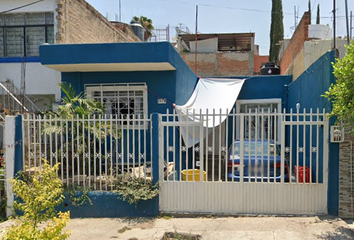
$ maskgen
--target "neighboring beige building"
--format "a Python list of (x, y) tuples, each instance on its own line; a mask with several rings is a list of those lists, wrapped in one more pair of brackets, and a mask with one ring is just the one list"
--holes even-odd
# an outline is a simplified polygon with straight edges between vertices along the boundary
[[(286, 39), (280, 42), (280, 48), (279, 59), (281, 70), (281, 74), (286, 75), (293, 75), (293, 79), (294, 81), (307, 69), (323, 55), (327, 52), (333, 49), (333, 44), (332, 29), (326, 25), (317, 24), (309, 25), (309, 14), (305, 12), (291, 39)], [(339, 54), (339, 58), (342, 58), (345, 54), (347, 48), (343, 47), (347, 44), (347, 40), (338, 38), (336, 41), (336, 47)]]

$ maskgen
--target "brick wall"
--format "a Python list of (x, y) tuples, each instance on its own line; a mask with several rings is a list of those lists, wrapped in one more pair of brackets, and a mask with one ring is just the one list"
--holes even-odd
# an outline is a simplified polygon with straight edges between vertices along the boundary
[(115, 27), (104, 17), (100, 13), (84, 0), (57, 0), (57, 17), (56, 15), (57, 24), (56, 43), (92, 43), (115, 42), (134, 42), (138, 40), (129, 36), (119, 29)]
[(353, 168), (354, 163), (352, 158), (354, 158), (354, 138), (353, 141), (353, 145), (351, 150), (351, 145), (352, 139), (349, 134), (349, 130), (347, 127), (345, 130), (345, 141), (340, 144), (340, 151), (339, 174), (339, 206), (338, 213), (340, 217), (347, 219), (353, 219), (354, 214), (353, 209), (354, 202), (354, 198), (352, 199), (354, 193), (352, 190), (354, 187), (354, 185), (352, 186), (354, 178)]
[(293, 74), (291, 65), (293, 61), (296, 57), (301, 51), (304, 45), (305, 41), (308, 41), (308, 33), (309, 17), (310, 17), (308, 12), (305, 12), (300, 22), (297, 27), (295, 32), (292, 37), (280, 60), (281, 74)]
[(263, 62), (264, 63), (269, 62), (269, 56), (265, 56), (255, 55), (254, 58), (254, 73), (256, 74), (260, 74), (260, 70)]
[[(219, 52), (217, 53), (198, 53), (197, 58), (197, 71), (195, 75), (205, 77), (226, 76), (240, 76), (253, 75), (254, 65), (254, 60), (253, 52), (243, 52), (245, 53), (237, 52)], [(181, 53), (181, 56), (193, 71), (195, 71), (195, 53)]]

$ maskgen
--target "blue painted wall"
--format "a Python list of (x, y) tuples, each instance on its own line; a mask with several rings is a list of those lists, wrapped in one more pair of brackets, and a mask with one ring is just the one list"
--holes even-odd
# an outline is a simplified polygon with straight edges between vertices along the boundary
[[(152, 144), (154, 148), (153, 155), (150, 152), (150, 148), (147, 148), (146, 156), (148, 161), (153, 159), (153, 170), (154, 182), (158, 181), (158, 161), (159, 159), (157, 147), (158, 149), (158, 115), (152, 113), (166, 113), (167, 109), (172, 112), (172, 102), (181, 105), (187, 102), (193, 92), (198, 80), (196, 76), (171, 45), (170, 43), (116, 43), (114, 44), (93, 44), (71, 45), (45, 45), (40, 47), (41, 59), (42, 64), (71, 64), (94, 63), (168, 62), (177, 70), (171, 71), (147, 71), (125, 72), (76, 72), (62, 73), (62, 81), (70, 83), (78, 93), (85, 91), (85, 84), (140, 83), (146, 83), (148, 90), (148, 115), (153, 114), (152, 123), (152, 132), (147, 134), (154, 134), (154, 140)], [(77, 208), (69, 204), (61, 206), (60, 210), (71, 210), (72, 217), (143, 217), (156, 216), (159, 210), (158, 202), (158, 198), (142, 203), (136, 208), (119, 199), (116, 194), (105, 192), (90, 192), (90, 197), (93, 201), (93, 205), (86, 204)], [(168, 103), (160, 105), (156, 103), (159, 97), (167, 99)], [(149, 145), (150, 137), (148, 136), (148, 147)]]
[(28, 63), (35, 62), (40, 62), (40, 58), (38, 57), (4, 57), (0, 58), (0, 63), (20, 63), (24, 62)]
[(87, 202), (81, 206), (73, 206), (70, 202), (68, 197), (63, 201), (65, 202), (58, 207), (57, 206), (57, 210), (62, 211), (66, 211), (70, 210), (71, 218), (97, 218), (106, 217), (110, 218), (123, 217), (154, 217), (158, 215), (159, 211), (159, 206), (158, 197), (152, 200), (140, 202), (137, 206), (128, 204), (128, 203), (120, 199), (118, 194), (113, 193), (109, 192), (97, 192), (93, 191), (88, 193), (88, 197), (92, 200), (92, 205)]
[[(321, 96), (327, 91), (332, 83), (335, 83), (335, 78), (332, 72), (333, 72), (332, 62), (335, 62), (335, 52), (333, 51), (325, 54), (312, 65), (295, 81), (288, 86), (288, 97), (287, 108), (289, 112), (291, 108), (295, 112), (297, 103), (300, 103), (301, 107), (300, 111), (301, 113), (303, 108), (309, 109), (311, 108), (315, 109), (320, 108), (321, 112), (324, 107), (326, 112), (330, 112), (332, 107), (330, 102), (325, 98)], [(338, 205), (339, 183), (339, 143), (329, 143), (329, 163), (328, 167), (329, 171), (328, 188), (328, 213), (334, 215), (338, 215)], [(330, 125), (334, 125), (335, 119), (330, 119)]]
[(292, 81), (292, 76), (271, 75), (273, 76), (259, 76), (237, 77), (230, 77), (236, 79), (246, 79), (244, 84), (239, 95), (238, 100), (246, 100), (263, 99), (267, 99), (280, 98), (282, 101), (282, 108), (286, 108), (287, 96), (287, 87)]
[(290, 84), (292, 80), (292, 76), (284, 76), (277, 75), (273, 76), (255, 76), (247, 78), (240, 93), (238, 100), (262, 99), (278, 98), (282, 98), (282, 102), (286, 102), (286, 89), (285, 85)]
[(162, 71), (156, 72), (150, 71), (148, 72), (96, 72), (74, 73), (62, 73), (62, 81), (70, 83), (74, 87), (77, 92), (85, 92), (85, 84), (98, 84), (121, 83), (146, 83), (148, 90), (149, 90), (158, 95), (157, 96), (148, 91), (148, 113), (149, 115), (154, 112), (162, 113), (166, 113), (167, 108), (172, 110), (172, 105), (168, 103), (166, 104), (157, 104), (158, 96), (165, 98), (170, 102), (175, 102), (176, 98), (176, 90), (174, 86), (176, 85), (176, 71)]
[[(77, 92), (84, 92), (84, 84), (127, 83), (146, 82), (148, 89), (148, 114), (155, 112), (160, 113), (166, 113), (167, 108), (172, 111), (172, 107), (171, 103), (175, 103), (181, 105), (187, 102), (193, 91), (198, 80), (196, 76), (168, 41), (160, 43), (122, 43), (100, 44), (47, 45), (40, 46), (41, 61), (43, 65), (68, 64), (101, 63), (130, 63), (153, 62), (167, 62), (177, 69), (173, 71), (147, 71), (125, 72), (76, 72), (62, 73), (62, 81), (67, 82), (72, 84)], [(161, 97), (167, 99), (170, 103), (163, 105), (157, 105), (157, 99)]]
[(170, 43), (166, 42), (152, 43), (140, 42), (138, 43), (111, 43), (89, 44), (67, 44), (45, 45), (40, 45), (40, 57), (42, 65), (69, 64), (102, 63), (137, 63), (160, 62), (169, 62), (169, 52), (173, 49)]

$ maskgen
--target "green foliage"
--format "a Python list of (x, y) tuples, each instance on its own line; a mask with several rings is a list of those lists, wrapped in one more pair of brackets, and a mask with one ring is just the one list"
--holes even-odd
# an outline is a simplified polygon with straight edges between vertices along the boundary
[(154, 198), (158, 195), (159, 191), (159, 187), (157, 182), (155, 185), (150, 181), (140, 178), (133, 178), (131, 177), (127, 178), (120, 175), (117, 179), (115, 192), (116, 192), (121, 195), (121, 198), (125, 201), (126, 201), (130, 204), (132, 204), (137, 205), (140, 201), (144, 201), (149, 200)]
[(37, 240), (52, 239), (63, 240), (68, 238), (70, 234), (66, 231), (63, 231), (70, 217), (70, 212), (60, 213), (62, 212), (57, 213), (55, 207), (62, 203), (64, 199), (62, 182), (57, 176), (57, 172), (59, 168), (59, 164), (54, 165), (52, 169), (44, 159), (43, 168), (41, 171), (36, 172), (32, 175), (28, 175), (24, 173), (20, 174), (17, 178), (11, 180), (12, 188), (14, 193), (19, 200), (15, 201), (14, 206), (16, 210), (20, 211), (24, 214), (14, 220), (16, 224), (8, 229), (7, 230), (3, 238), (4, 240), (31, 239), (39, 239)]
[(279, 43), (279, 41), (283, 40), (284, 36), (283, 15), (282, 5), (282, 1), (280, 0), (272, 0), (272, 8), (271, 19), (270, 40), (270, 45), (269, 60), (272, 62), (277, 63), (280, 48)]
[(131, 21), (131, 23), (137, 22), (140, 23), (145, 30), (144, 37), (144, 41), (147, 41), (152, 35), (152, 31), (154, 28), (152, 20), (144, 16), (140, 16), (140, 18), (136, 16), (134, 16)]
[(347, 126), (351, 128), (351, 135), (354, 136), (353, 123), (354, 125), (354, 42), (353, 40), (347, 48), (347, 52), (343, 59), (337, 59), (333, 66), (334, 70), (334, 74), (337, 79), (336, 84), (332, 84), (329, 89), (324, 95), (324, 97), (328, 98), (331, 102), (332, 100), (333, 108), (330, 116), (337, 117), (337, 123), (342, 122), (344, 126)]
[(318, 4), (317, 9), (317, 15), (316, 20), (316, 24), (320, 24), (320, 4)]
[(96, 102), (93, 98), (86, 98), (85, 94), (81, 93), (77, 95), (74, 89), (71, 84), (64, 82), (59, 84), (62, 90), (65, 95), (62, 99), (64, 104), (59, 106), (55, 113), (57, 115), (65, 119), (71, 119), (78, 116), (81, 117), (86, 117), (93, 114), (104, 114), (104, 108), (100, 102)]
[[(112, 136), (112, 138), (119, 138), (121, 131), (117, 129), (117, 125), (109, 121), (100, 121), (100, 123), (94, 124), (91, 120), (96, 118), (96, 114), (100, 115), (97, 119), (101, 118), (105, 110), (101, 103), (97, 102), (93, 99), (87, 99), (85, 95), (82, 93), (77, 94), (71, 84), (65, 83), (66, 82), (60, 84), (61, 89), (65, 95), (62, 99), (63, 105), (59, 105), (57, 111), (48, 113), (48, 118), (53, 118), (67, 121), (55, 121), (45, 121), (42, 127), (42, 132), (49, 136), (52, 134), (60, 134), (64, 140), (69, 143), (60, 147), (59, 155), (66, 153), (70, 156), (74, 153), (81, 154), (85, 151), (87, 153), (89, 149), (93, 149), (96, 143), (100, 140), (105, 141), (107, 136)], [(85, 169), (86, 173), (92, 170), (88, 168), (89, 164), (82, 162), (77, 163), (63, 162), (63, 171), (68, 168), (74, 168), (74, 173), (79, 175), (79, 169)], [(95, 161), (93, 154), (90, 159), (86, 159), (83, 161)], [(80, 119), (80, 121), (70, 121), (74, 119)], [(96, 148), (99, 148), (99, 144), (96, 144)], [(60, 155), (58, 159), (63, 159)], [(84, 138), (83, 136), (87, 136), (89, 138)]]
[(65, 193), (67, 193), (69, 198), (70, 203), (74, 206), (81, 206), (87, 202), (91, 205), (93, 205), (91, 200), (88, 194), (90, 190), (91, 189), (84, 188), (80, 186), (76, 186), (70, 185), (66, 187), (65, 188)]

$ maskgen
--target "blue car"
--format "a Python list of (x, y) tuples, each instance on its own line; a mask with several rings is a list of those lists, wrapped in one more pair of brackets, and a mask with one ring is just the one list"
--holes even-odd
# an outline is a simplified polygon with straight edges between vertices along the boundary
[[(228, 181), (240, 181), (240, 172), (243, 167), (243, 182), (281, 182), (281, 159), (279, 147), (274, 141), (248, 140), (243, 140), (243, 166), (241, 166), (240, 156), (241, 142), (237, 140), (229, 147), (228, 162), (228, 169), (227, 171)], [(285, 158), (284, 165), (284, 181), (289, 182), (289, 173), (288, 162)]]

